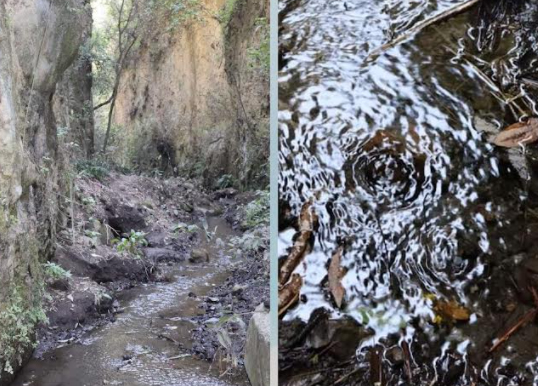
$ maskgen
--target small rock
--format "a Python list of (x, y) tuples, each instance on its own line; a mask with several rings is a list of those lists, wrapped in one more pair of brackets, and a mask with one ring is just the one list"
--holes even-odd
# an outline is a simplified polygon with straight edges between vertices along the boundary
[(208, 262), (209, 262), (209, 253), (204, 249), (193, 249), (189, 258), (189, 262), (193, 263)]
[(209, 303), (218, 303), (220, 302), (219, 298), (213, 297), (208, 297), (207, 300)]
[(232, 294), (237, 296), (237, 295), (241, 294), (246, 287), (247, 286), (244, 286), (236, 284), (232, 289)]
[(155, 262), (170, 261), (181, 261), (185, 258), (180, 254), (172, 249), (164, 248), (144, 248), (144, 253), (147, 258)]

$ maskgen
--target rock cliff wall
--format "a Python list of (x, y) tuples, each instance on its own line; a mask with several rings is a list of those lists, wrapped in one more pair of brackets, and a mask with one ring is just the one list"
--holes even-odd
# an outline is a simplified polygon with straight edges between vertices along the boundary
[(41, 307), (42, 287), (42, 264), (53, 251), (55, 244), (56, 218), (58, 210), (59, 174), (56, 125), (52, 107), (52, 102), (57, 82), (76, 57), (83, 36), (81, 26), (88, 22), (87, 0), (8, 0), (0, 2), (0, 284), (0, 385), (7, 385), (12, 374), (22, 363), (31, 350), (34, 339), (34, 325), (44, 317)]
[(147, 38), (133, 54), (127, 70), (122, 77), (114, 119), (119, 135), (115, 142), (124, 163), (147, 171), (157, 169), (163, 172), (194, 175), (202, 173), (207, 185), (213, 185), (226, 174), (243, 185), (264, 183), (268, 153), (269, 118), (268, 69), (256, 63), (255, 54), (268, 36), (268, 22), (269, 2), (265, 0), (202, 0), (198, 17), (171, 31), (166, 25), (166, 19), (155, 30), (170, 32), (156, 34)]

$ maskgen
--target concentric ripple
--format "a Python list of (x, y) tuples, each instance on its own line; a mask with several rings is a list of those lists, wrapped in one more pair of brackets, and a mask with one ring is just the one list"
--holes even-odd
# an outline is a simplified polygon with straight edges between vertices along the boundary
[[(364, 343), (365, 347), (383, 342), (394, 333), (411, 342), (420, 334), (438, 347), (431, 364), (431, 376), (456, 354), (462, 358), (476, 348), (473, 335), (484, 334), (480, 318), (488, 312), (481, 287), (488, 279), (490, 262), (505, 259), (517, 246), (517, 238), (505, 235), (504, 230), (512, 224), (514, 210), (525, 197), (512, 172), (503, 167), (500, 155), (474, 123), (478, 117), (489, 122), (495, 129), (502, 120), (507, 107), (495, 97), (468, 63), (455, 57), (451, 44), (463, 46), (462, 39), (468, 38), (468, 15), (461, 15), (426, 31), (368, 61), (368, 53), (418, 21), (438, 13), (460, 2), (455, 0), (431, 1), (342, 1), (283, 1), (280, 45), (282, 61), (279, 77), (279, 199), (287, 203), (296, 216), (305, 202), (311, 200), (320, 220), (313, 248), (297, 270), (304, 278), (302, 302), (285, 317), (307, 319), (315, 308), (322, 307), (332, 310), (335, 317), (347, 314), (375, 330), (376, 336)], [(437, 336), (432, 321), (436, 316), (432, 299), (452, 300), (471, 310), (470, 323), (453, 330), (451, 338)], [(341, 311), (335, 307), (325, 287), (328, 260), (340, 245), (345, 245), (343, 260), (347, 273), (342, 282), (346, 290), (346, 306)], [(284, 252), (291, 244), (292, 231), (282, 229), (279, 250)], [(506, 357), (501, 368), (511, 361)]]

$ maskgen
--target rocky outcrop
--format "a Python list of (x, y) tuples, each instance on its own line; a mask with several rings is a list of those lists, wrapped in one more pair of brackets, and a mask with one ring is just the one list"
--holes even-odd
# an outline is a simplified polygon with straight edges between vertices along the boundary
[(86, 50), (80, 50), (76, 59), (63, 75), (57, 86), (53, 101), (53, 106), (58, 128), (59, 139), (65, 144), (64, 148), (68, 150), (73, 158), (79, 159), (83, 158), (90, 159), (94, 153), (94, 121), (92, 91), (93, 82), (92, 77), (92, 63), (88, 52), (89, 48), (92, 30), (91, 12), (88, 16), (90, 22), (84, 25), (83, 39)]
[(59, 79), (75, 58), (83, 36), (81, 26), (88, 22), (87, 0), (8, 0), (0, 2), (0, 280), (0, 327), (0, 385), (6, 385), (13, 372), (20, 366), (32, 347), (34, 325), (45, 317), (41, 307), (43, 284), (42, 263), (54, 250), (59, 187), (58, 178), (59, 171), (56, 126), (51, 102)]
[(146, 37), (138, 49), (134, 52), (122, 77), (114, 117), (115, 124), (121, 127), (122, 139), (114, 144), (120, 149), (114, 155), (122, 154), (122, 162), (144, 170), (160, 169), (165, 172), (183, 174), (203, 174), (207, 185), (214, 185), (221, 176), (228, 175), (245, 184), (256, 182), (263, 183), (268, 152), (269, 118), (268, 69), (256, 61), (257, 53), (267, 47), (262, 44), (268, 40), (268, 26), (269, 0), (202, 0), (197, 17), (186, 21), (181, 26), (171, 30), (167, 20), (159, 20), (158, 34)]
[(262, 303), (255, 311), (249, 323), (247, 338), (245, 349), (245, 368), (252, 386), (270, 386), (270, 318), (269, 313)]

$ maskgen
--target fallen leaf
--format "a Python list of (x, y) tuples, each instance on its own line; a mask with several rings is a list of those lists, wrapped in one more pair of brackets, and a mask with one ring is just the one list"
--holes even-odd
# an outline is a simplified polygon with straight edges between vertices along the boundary
[(279, 272), (279, 283), (283, 285), (288, 281), (292, 273), (304, 258), (308, 252), (310, 241), (313, 235), (313, 230), (317, 222), (318, 218), (312, 208), (312, 202), (309, 201), (303, 205), (299, 218), (299, 234), (294, 243), (290, 252), (281, 266)]
[(309, 231), (313, 231), (314, 228), (318, 220), (318, 216), (314, 211), (312, 207), (312, 201), (310, 200), (304, 204), (301, 210), (299, 217), (299, 231), (302, 232)]
[(301, 232), (295, 241), (289, 254), (285, 259), (280, 268), (279, 281), (280, 285), (286, 283), (295, 269), (304, 258), (308, 251), (309, 247), (309, 243), (312, 236), (312, 231), (306, 231), (305, 232)]
[(538, 140), (538, 118), (530, 118), (525, 122), (519, 122), (509, 126), (495, 137), (493, 141), (495, 145), (510, 148), (532, 143)]
[(434, 308), (438, 315), (442, 320), (453, 321), (468, 321), (470, 317), (470, 311), (466, 308), (462, 306), (455, 300), (448, 301), (438, 301)]
[(331, 259), (328, 271), (329, 288), (332, 294), (336, 304), (338, 308), (341, 308), (345, 295), (345, 289), (341, 282), (342, 279), (346, 273), (345, 269), (341, 267), (341, 260), (343, 252), (343, 248), (341, 245), (334, 254)]
[(278, 303), (279, 317), (281, 316), (291, 307), (299, 300), (300, 291), (302, 286), (302, 277), (298, 274), (293, 274), (289, 282), (279, 288), (279, 296)]

